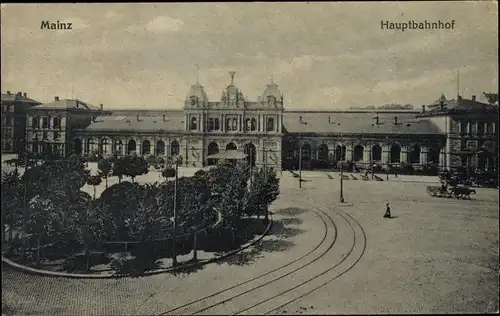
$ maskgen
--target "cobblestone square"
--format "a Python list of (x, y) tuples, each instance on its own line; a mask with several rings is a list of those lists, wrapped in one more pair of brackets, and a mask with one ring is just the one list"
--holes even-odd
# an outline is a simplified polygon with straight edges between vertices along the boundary
[[(339, 175), (332, 172), (303, 172), (303, 188), (299, 189), (297, 180), (288, 172), (282, 172), (281, 197), (272, 206), (274, 225), (269, 235), (258, 245), (220, 263), (209, 264), (197, 270), (175, 275), (167, 274), (146, 277), (111, 280), (78, 280), (27, 275), (4, 267), (2, 277), (2, 305), (4, 314), (60, 315), (231, 314), (263, 314), (268, 313), (311, 314), (420, 313), (473, 313), (492, 312), (498, 309), (498, 190), (477, 189), (477, 195), (471, 200), (442, 199), (430, 197), (424, 189), (438, 179), (429, 177), (390, 177), (390, 181), (344, 180), (345, 204), (339, 204)], [(391, 204), (393, 219), (382, 219), (386, 202)]]

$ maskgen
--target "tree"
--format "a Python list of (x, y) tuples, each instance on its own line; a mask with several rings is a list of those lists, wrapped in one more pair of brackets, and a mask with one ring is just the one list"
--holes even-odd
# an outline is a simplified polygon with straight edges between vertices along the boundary
[(222, 163), (209, 171), (209, 186), (212, 194), (211, 201), (222, 216), (222, 228), (231, 232), (233, 244), (235, 243), (235, 233), (240, 219), (245, 208), (244, 204), (248, 193), (249, 168), (246, 163), (240, 163), (235, 166), (229, 163)]
[(210, 224), (212, 206), (210, 202), (211, 194), (210, 190), (208, 186), (208, 182), (196, 177), (182, 177), (178, 183), (178, 221), (182, 230), (183, 227), (184, 233), (191, 233), (193, 237), (193, 260), (197, 261), (197, 233), (205, 227)]
[(94, 189), (94, 193), (93, 197), (95, 200), (96, 196), (96, 186), (100, 184), (101, 184), (102, 180), (100, 176), (98, 175), (93, 175), (95, 176), (90, 176), (87, 183), (90, 185), (92, 185)]
[(1, 201), (2, 223), (2, 242), (5, 242), (5, 233), (6, 227), (9, 227), (9, 242), (13, 241), (12, 240), (13, 229), (18, 228), (22, 220), (22, 208), (24, 187), (21, 181), (20, 175), (17, 169), (14, 169), (7, 172), (2, 172), (1, 181)]
[(119, 183), (121, 183), (123, 177), (125, 172), (125, 163), (124, 165), (125, 160), (123, 159), (126, 157), (117, 157), (112, 166), (112, 172), (111, 172), (113, 176), (117, 176), (119, 180)]
[(126, 156), (123, 158), (124, 170), (123, 175), (131, 177), (132, 181), (133, 183), (135, 178), (136, 177), (145, 174), (147, 174), (149, 170), (147, 161), (142, 157), (141, 157), (134, 155), (128, 155), (130, 156)]
[(105, 186), (107, 189), (108, 185), (108, 177), (112, 174), (113, 166), (113, 165), (109, 159), (102, 159), (98, 162), (99, 176), (104, 179), (105, 179)]

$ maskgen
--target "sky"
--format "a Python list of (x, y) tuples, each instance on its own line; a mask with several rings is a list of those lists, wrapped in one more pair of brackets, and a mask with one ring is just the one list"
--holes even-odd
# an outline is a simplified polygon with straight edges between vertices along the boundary
[[(104, 104), (104, 108), (181, 108), (191, 85), (199, 79), (211, 101), (220, 101), (222, 91), (230, 82), (229, 71), (236, 71), (235, 83), (247, 100), (256, 100), (273, 79), (284, 95), (285, 107), (289, 109), (345, 109), (352, 106), (382, 105), (389, 103), (421, 105), (433, 102), (443, 93), (450, 99), (457, 95), (457, 72), (460, 72), (460, 94), (468, 98), (476, 94), (480, 100), (483, 92), (498, 92), (498, 4), (489, 1), (461, 2), (373, 2), (263, 3), (53, 4), (1, 4), (1, 91), (27, 92), (29, 97), (44, 102), (52, 101), (56, 95), (62, 98), (76, 98), (95, 105)], [(380, 21), (405, 22), (411, 20), (418, 22), (455, 22), (454, 29), (428, 30), (396, 30), (382, 29)], [(72, 22), (72, 30), (41, 30), (42, 21)]]

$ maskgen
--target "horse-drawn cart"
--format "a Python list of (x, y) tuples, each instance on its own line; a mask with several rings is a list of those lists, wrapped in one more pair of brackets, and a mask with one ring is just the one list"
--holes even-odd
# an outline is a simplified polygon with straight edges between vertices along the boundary
[(433, 186), (429, 186), (426, 188), (428, 195), (435, 197), (439, 197), (450, 198), (454, 197), (457, 199), (461, 198), (466, 199), (466, 198), (471, 199), (471, 194), (476, 194), (475, 190), (467, 187), (457, 186), (451, 187)]

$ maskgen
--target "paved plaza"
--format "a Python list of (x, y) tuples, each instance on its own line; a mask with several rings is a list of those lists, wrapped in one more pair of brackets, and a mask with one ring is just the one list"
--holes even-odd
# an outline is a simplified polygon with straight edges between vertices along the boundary
[[(290, 172), (283, 172), (281, 179), (281, 196), (271, 207), (275, 223), (269, 235), (258, 245), (224, 261), (182, 273), (110, 280), (79, 280), (28, 275), (2, 267), (2, 310), (5, 315), (160, 315), (187, 314), (324, 314), (421, 313), (474, 313), (493, 312), (498, 309), (499, 264), (498, 243), (499, 218), (498, 191), (493, 189), (478, 189), (472, 200), (441, 199), (428, 196), (424, 187), (438, 182), (436, 177), (391, 176), (389, 181), (345, 180), (344, 185), (345, 204), (339, 204), (339, 174), (331, 172), (303, 172), (302, 190)], [(386, 203), (390, 203), (394, 219), (383, 219)], [(137, 178), (138, 182), (155, 181), (156, 173)], [(184, 169), (185, 176), (191, 175), (196, 170)], [(86, 191), (93, 194), (93, 187), (86, 187)], [(99, 195), (103, 188), (102, 184), (97, 190)]]

